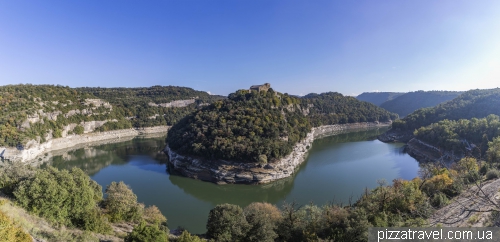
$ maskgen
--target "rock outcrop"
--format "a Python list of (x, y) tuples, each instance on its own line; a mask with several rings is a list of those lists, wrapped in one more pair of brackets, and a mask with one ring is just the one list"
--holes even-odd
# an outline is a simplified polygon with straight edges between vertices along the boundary
[(141, 135), (145, 134), (160, 133), (166, 134), (170, 126), (155, 126), (157, 127), (152, 127), (136, 129), (126, 129), (103, 132), (96, 132), (79, 135), (67, 135), (66, 137), (50, 139), (43, 143), (38, 140), (30, 140), (22, 150), (14, 147), (0, 147), (0, 154), (2, 154), (2, 158), (5, 159), (16, 162), (23, 162), (35, 160), (47, 152), (56, 150), (65, 149), (82, 144), (87, 144), (104, 141), (105, 140), (115, 139), (119, 141), (122, 138)]
[(178, 100), (172, 101), (168, 103), (161, 103), (157, 104), (152, 102), (148, 103), (149, 106), (160, 107), (185, 107), (191, 104), (195, 103), (197, 97), (194, 98), (186, 100)]
[(280, 160), (265, 165), (256, 163), (233, 162), (222, 160), (209, 160), (199, 157), (182, 155), (174, 151), (167, 145), (163, 151), (169, 156), (169, 168), (174, 172), (187, 177), (220, 184), (234, 183), (249, 184), (261, 184), (288, 177), (294, 173), (299, 165), (306, 160), (308, 151), (312, 144), (314, 139), (338, 134), (346, 131), (371, 127), (376, 127), (387, 126), (391, 123), (355, 123), (351, 124), (327, 125), (314, 128), (307, 134), (306, 138), (297, 143), (290, 154)]

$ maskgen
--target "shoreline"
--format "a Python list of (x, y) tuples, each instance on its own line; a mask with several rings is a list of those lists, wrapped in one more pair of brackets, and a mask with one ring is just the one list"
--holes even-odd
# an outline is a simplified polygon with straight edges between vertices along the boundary
[(167, 144), (163, 152), (169, 156), (169, 168), (175, 172), (183, 176), (200, 180), (212, 182), (218, 184), (263, 184), (291, 176), (306, 159), (310, 148), (315, 139), (317, 139), (359, 129), (373, 128), (378, 127), (385, 127), (390, 125), (390, 123), (373, 123), (367, 122), (365, 123), (337, 124), (321, 126), (313, 128), (306, 136), (306, 138), (298, 142), (294, 147), (291, 153), (277, 161), (265, 165), (254, 163), (234, 162), (222, 160), (211, 160), (179, 154), (174, 151)]
[(160, 134), (162, 133), (166, 134), (171, 126), (155, 126), (153, 127), (148, 127), (136, 129), (134, 128), (108, 131), (104, 132), (88, 133), (80, 135), (70, 135), (60, 138), (51, 139), (43, 143), (40, 143), (34, 140), (29, 141), (26, 146), (27, 148), (20, 150), (14, 147), (0, 147), (0, 152), (4, 160), (8, 160), (12, 162), (31, 162), (41, 158), (45, 153), (55, 151), (74, 148), (81, 145), (86, 146), (93, 145), (97, 145), (100, 143), (114, 143), (123, 141), (127, 138), (132, 138), (144, 135)]

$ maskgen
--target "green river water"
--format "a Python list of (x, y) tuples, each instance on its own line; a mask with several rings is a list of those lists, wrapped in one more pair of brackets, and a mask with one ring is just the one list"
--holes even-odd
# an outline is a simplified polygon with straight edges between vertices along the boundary
[(354, 202), (366, 188), (377, 187), (377, 181), (383, 179), (390, 181), (397, 178), (411, 179), (416, 176), (419, 168), (418, 163), (411, 157), (403, 152), (403, 144), (399, 143), (386, 144), (376, 140), (376, 136), (384, 132), (386, 128), (377, 129), (360, 130), (315, 140), (308, 154), (308, 158), (293, 176), (266, 185), (218, 185), (169, 174), (167, 167), (167, 156), (159, 152), (165, 145), (165, 137), (153, 138), (135, 138), (129, 141), (83, 148), (69, 151), (63, 155), (54, 156), (48, 164), (63, 169), (78, 167), (86, 172), (104, 188), (113, 181), (123, 181), (130, 186), (137, 195), (139, 201), (147, 205), (156, 205), (168, 219), (169, 228), (173, 229), (181, 226), (193, 233), (204, 233), (209, 210), (218, 204), (229, 203), (245, 206), (253, 202), (268, 202), (280, 206), (284, 201), (302, 204), (313, 202), (319, 206), (331, 202), (348, 204), (350, 196)]

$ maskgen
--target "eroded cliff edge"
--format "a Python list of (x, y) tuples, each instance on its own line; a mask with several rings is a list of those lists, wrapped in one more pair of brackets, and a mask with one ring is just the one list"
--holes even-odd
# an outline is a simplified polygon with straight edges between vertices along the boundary
[(95, 132), (78, 135), (70, 135), (60, 138), (50, 139), (43, 143), (35, 140), (30, 140), (22, 150), (14, 147), (0, 148), (0, 153), (3, 158), (15, 162), (23, 162), (35, 160), (39, 158), (45, 158), (42, 154), (52, 151), (70, 148), (83, 144), (95, 144), (104, 142), (111, 143), (124, 141), (124, 138), (128, 138), (141, 135), (150, 134), (166, 134), (171, 126), (157, 126), (155, 127), (125, 129), (103, 132)]
[(380, 127), (389, 126), (391, 123), (357, 123), (347, 124), (327, 125), (314, 128), (307, 134), (306, 138), (297, 143), (290, 154), (280, 160), (265, 165), (254, 163), (244, 163), (221, 160), (209, 160), (197, 157), (178, 154), (167, 145), (163, 151), (169, 156), (169, 167), (172, 172), (188, 177), (220, 184), (236, 183), (245, 184), (257, 184), (268, 183), (280, 179), (288, 177), (294, 173), (300, 164), (306, 160), (308, 150), (315, 139), (337, 134), (351, 130), (373, 127)]

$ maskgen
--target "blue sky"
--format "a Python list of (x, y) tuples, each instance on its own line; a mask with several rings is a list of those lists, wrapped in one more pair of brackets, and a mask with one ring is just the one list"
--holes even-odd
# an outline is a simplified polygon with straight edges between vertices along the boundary
[(369, 91), (462, 90), (500, 87), (500, 1), (470, 0), (359, 1), (229, 0), (178, 0), (148, 1), (111, 0), (101, 1), (0, 1), (0, 85), (22, 83), (67, 85), (72, 87), (89, 86), (114, 87), (121, 86), (130, 87), (160, 85), (185, 86), (222, 95), (257, 84), (269, 82), (275, 90), (297, 95), (335, 91), (348, 95), (354, 95)]

